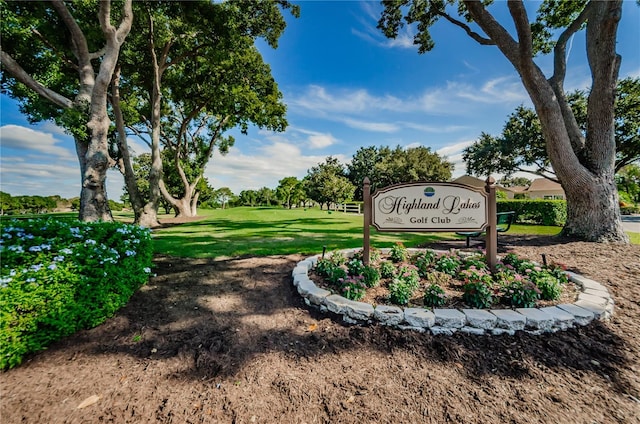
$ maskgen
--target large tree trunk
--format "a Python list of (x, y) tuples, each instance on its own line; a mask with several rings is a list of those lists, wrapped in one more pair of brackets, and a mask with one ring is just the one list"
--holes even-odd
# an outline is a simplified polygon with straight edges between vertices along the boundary
[[(584, 10), (560, 37), (554, 53), (554, 74), (548, 81), (533, 59), (532, 37), (530, 24), (523, 4), (519, 1), (512, 1), (508, 4), (518, 35), (517, 41), (487, 12), (480, 2), (470, 0), (465, 2), (473, 18), (490, 37), (518, 72), (533, 103), (540, 120), (549, 158), (567, 196), (567, 219), (563, 233), (586, 241), (597, 241), (630, 242), (622, 227), (616, 184), (614, 180), (615, 167), (614, 112), (615, 88), (618, 75), (620, 59), (615, 50), (617, 26), (621, 16), (621, 1), (590, 1)], [(592, 86), (588, 104), (587, 133), (584, 138), (576, 125), (572, 110), (566, 105), (562, 86), (566, 69), (565, 43), (581, 26), (585, 21), (587, 25), (587, 54), (592, 75)]]

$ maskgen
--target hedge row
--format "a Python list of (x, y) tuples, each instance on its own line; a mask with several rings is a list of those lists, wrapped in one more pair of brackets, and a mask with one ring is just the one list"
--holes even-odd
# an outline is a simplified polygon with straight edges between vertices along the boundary
[(14, 220), (3, 221), (0, 249), (2, 256), (2, 266), (0, 270), (0, 370), (19, 365), (26, 354), (44, 349), (51, 343), (84, 328), (91, 328), (103, 322), (125, 304), (136, 290), (148, 281), (152, 257), (152, 242), (149, 230), (137, 226), (115, 223), (94, 223), (65, 222), (49, 219)]
[(497, 212), (515, 211), (515, 223), (537, 224), (551, 226), (563, 226), (567, 216), (565, 200), (541, 200), (519, 199), (511, 200), (497, 199)]

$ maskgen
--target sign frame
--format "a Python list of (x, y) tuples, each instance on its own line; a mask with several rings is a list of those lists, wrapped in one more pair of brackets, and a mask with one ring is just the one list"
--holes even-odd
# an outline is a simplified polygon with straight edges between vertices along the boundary
[[(482, 189), (457, 183), (430, 183), (426, 182), (397, 184), (377, 190), (374, 196), (378, 193), (385, 193), (396, 188), (405, 186), (426, 185), (432, 185), (453, 186), (473, 191), (487, 196), (485, 221), (482, 225), (480, 230), (464, 229), (457, 228), (447, 230), (443, 229), (439, 230), (427, 229), (429, 230), (409, 229), (379, 229), (375, 226), (378, 231), (391, 232), (417, 232), (426, 231), (430, 232), (443, 231), (484, 231), (486, 235), (486, 258), (490, 269), (493, 274), (496, 270), (497, 256), (497, 211), (495, 179), (489, 175), (485, 182), (484, 193), (482, 193)], [(373, 217), (372, 196), (370, 190), (370, 180), (366, 176), (363, 182), (364, 211), (363, 234), (363, 261), (365, 265), (370, 265), (370, 228), (374, 223)]]
[[(371, 196), (372, 204), (371, 224), (380, 232), (427, 232), (484, 231), (488, 225), (489, 194), (484, 189), (457, 183), (429, 182), (395, 184), (378, 190)], [(474, 216), (457, 217), (459, 222), (455, 225), (456, 215), (463, 211), (464, 204), (460, 204), (460, 196), (467, 196), (467, 203), (473, 197), (480, 205)], [(413, 220), (417, 221), (418, 226), (411, 223), (404, 222), (402, 217), (396, 216), (392, 218), (379, 210), (382, 206), (377, 200), (385, 202), (385, 207), (397, 210), (397, 214), (403, 212), (409, 221)], [(422, 202), (422, 198), (416, 199), (416, 193), (424, 193), (424, 196), (429, 197), (443, 190), (446, 197), (438, 197), (437, 203), (429, 202)], [(422, 209), (430, 212), (430, 208), (441, 212), (439, 217), (434, 213), (419, 217), (412, 213), (412, 209)], [(441, 221), (446, 225), (429, 225), (428, 219)], [(407, 202), (407, 194), (413, 194), (413, 199)], [(458, 211), (453, 212), (454, 206)], [(385, 215), (387, 219), (383, 221)]]

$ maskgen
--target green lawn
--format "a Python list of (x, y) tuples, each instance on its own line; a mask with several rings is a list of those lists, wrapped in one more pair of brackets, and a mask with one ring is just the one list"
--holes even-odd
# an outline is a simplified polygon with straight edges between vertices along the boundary
[[(362, 247), (363, 215), (346, 214), (341, 212), (330, 212), (313, 209), (252, 208), (242, 207), (224, 210), (202, 210), (198, 213), (205, 216), (204, 220), (163, 229), (154, 230), (155, 252), (186, 257), (211, 257), (253, 255), (270, 255), (300, 253), (307, 255), (321, 253), (324, 245), (327, 250)], [(401, 240), (407, 247), (413, 247), (440, 239), (460, 239), (462, 248), (465, 239), (452, 233), (378, 233), (371, 227), (371, 244), (376, 247), (388, 247)], [(560, 231), (560, 227), (513, 225), (509, 232), (515, 234), (530, 234), (553, 235)]]

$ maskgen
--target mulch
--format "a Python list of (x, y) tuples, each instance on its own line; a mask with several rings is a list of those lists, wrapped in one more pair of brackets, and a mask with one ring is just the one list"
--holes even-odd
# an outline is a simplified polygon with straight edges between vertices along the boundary
[[(520, 331), (515, 336), (431, 335), (376, 326), (349, 326), (305, 306), (291, 284), (291, 270), (302, 257), (298, 255), (213, 260), (155, 257), (155, 277), (133, 297), (128, 305), (101, 326), (75, 334), (26, 359), (21, 366), (0, 374), (0, 422), (5, 423), (386, 423), (639, 423), (640, 415), (640, 247), (576, 242), (556, 238), (500, 235), (501, 250), (539, 261), (541, 254), (607, 286), (617, 302), (613, 319), (538, 337)], [(449, 248), (446, 243), (429, 247)]]

